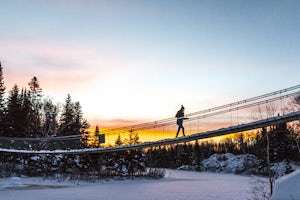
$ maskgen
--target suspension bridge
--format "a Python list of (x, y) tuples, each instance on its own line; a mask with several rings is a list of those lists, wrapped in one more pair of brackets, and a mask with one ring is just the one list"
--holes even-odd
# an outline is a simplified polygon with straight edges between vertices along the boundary
[[(248, 131), (284, 123), (292, 122), (300, 120), (300, 85), (291, 87), (247, 99), (191, 113), (184, 115), (189, 119), (185, 120), (186, 134), (185, 136), (174, 138), (177, 130), (176, 119), (177, 118), (173, 117), (155, 121), (116, 128), (103, 130), (101, 132), (107, 137), (116, 137), (119, 135), (126, 137), (129, 133), (138, 132), (140, 136), (147, 135), (148, 140), (142, 143), (126, 145), (95, 148), (75, 148), (78, 146), (71, 147), (75, 143), (79, 143), (83, 136), (77, 135), (56, 137), (34, 138), (16, 138), (0, 137), (0, 151), (5, 152), (35, 154), (78, 154), (111, 152), (135, 149), (143, 149), (165, 145), (169, 145), (205, 139)], [(170, 133), (174, 135), (170, 138)]]

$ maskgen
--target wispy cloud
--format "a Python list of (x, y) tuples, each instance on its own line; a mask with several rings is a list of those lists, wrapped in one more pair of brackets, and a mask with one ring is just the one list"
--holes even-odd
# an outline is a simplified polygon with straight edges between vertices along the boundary
[(116, 127), (132, 125), (138, 124), (144, 122), (140, 120), (136, 120), (120, 119), (97, 119), (99, 120), (93, 119), (95, 120), (91, 120), (91, 123), (95, 125), (96, 124), (102, 128), (116, 128)]
[(30, 41), (6, 41), (0, 40), (1, 47), (0, 52), (5, 59), (3, 64), (7, 64), (5, 71), (12, 79), (17, 80), (21, 77), (23, 77), (27, 74), (29, 76), (37, 76), (42, 77), (44, 81), (49, 81), (53, 83), (53, 79), (57, 83), (61, 84), (64, 82), (72, 82), (73, 84), (80, 83), (94, 79), (99, 79), (103, 78), (112, 71), (128, 66), (127, 63), (111, 54), (97, 49), (72, 46), (64, 43), (57, 43)]

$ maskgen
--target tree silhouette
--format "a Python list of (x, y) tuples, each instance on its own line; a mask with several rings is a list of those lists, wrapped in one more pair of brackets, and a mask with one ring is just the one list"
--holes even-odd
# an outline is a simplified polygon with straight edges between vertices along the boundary
[(83, 118), (83, 115), (82, 108), (79, 102), (75, 102), (74, 107), (74, 118), (73, 122), (74, 132), (77, 134), (83, 134), (90, 126), (86, 119)]
[(43, 109), (42, 126), (42, 135), (45, 137), (51, 135), (56, 135), (56, 131), (58, 124), (57, 120), (58, 112), (58, 107), (55, 105), (54, 104), (51, 99), (46, 99), (43, 104), (42, 111)]
[(22, 123), (20, 123), (22, 120), (22, 115), (21, 100), (19, 94), (19, 89), (17, 85), (15, 84), (11, 91), (9, 93), (7, 109), (8, 109), (7, 113), (5, 126), (6, 128), (6, 132), (7, 136), (14, 137), (22, 137), (24, 133), (24, 131), (26, 130), (22, 129)]
[(80, 104), (79, 102), (73, 103), (70, 94), (68, 94), (64, 104), (63, 106), (63, 110), (59, 121), (59, 125), (58, 134), (61, 135), (69, 135), (84, 134), (85, 132), (89, 127), (88, 121), (84, 119), (83, 116)]
[(99, 133), (100, 135), (99, 127), (100, 126), (96, 125), (95, 130), (93, 133), (89, 133), (88, 139), (87, 146), (94, 148), (98, 147), (100, 146), (99, 141)]
[(42, 94), (42, 90), (39, 83), (38, 79), (34, 76), (28, 84), (30, 88), (30, 94), (32, 109), (33, 114), (30, 117), (31, 124), (32, 128), (32, 134), (38, 137), (40, 136), (42, 131), (41, 118), (42, 103), (41, 100)]
[(5, 103), (5, 89), (6, 89), (4, 85), (3, 71), (2, 66), (0, 61), (0, 134), (2, 135), (4, 133), (5, 121), (6, 108)]
[(126, 138), (124, 141), (125, 144), (138, 144), (140, 143), (138, 133), (131, 130), (129, 132), (129, 138)]
[(123, 145), (124, 142), (122, 140), (120, 134), (118, 134), (118, 136), (115, 142), (115, 145), (119, 146)]
[(73, 121), (75, 116), (74, 110), (74, 106), (72, 102), (71, 96), (72, 95), (68, 94), (66, 100), (65, 99), (65, 104), (63, 105), (63, 109), (59, 122), (60, 123), (58, 133), (60, 135), (71, 135), (75, 134), (74, 131), (75, 131), (72, 126), (73, 125)]

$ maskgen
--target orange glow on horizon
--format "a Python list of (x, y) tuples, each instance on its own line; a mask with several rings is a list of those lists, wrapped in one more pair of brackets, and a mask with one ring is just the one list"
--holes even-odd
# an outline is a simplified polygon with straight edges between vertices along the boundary
[[(171, 129), (173, 130), (156, 131), (150, 130), (146, 130), (136, 131), (137, 134), (138, 132), (139, 142), (143, 143), (144, 142), (151, 142), (173, 138), (175, 138), (177, 130), (178, 129)], [(204, 142), (219, 143), (225, 141), (223, 140), (232, 139), (238, 139), (242, 134), (243, 138), (253, 138), (257, 135), (256, 130), (251, 130), (253, 131), (249, 131), (243, 132), (230, 134), (204, 139), (199, 140), (199, 142)], [(105, 134), (106, 130), (103, 130), (102, 135), (104, 132), (105, 136), (105, 140), (106, 142), (101, 146), (106, 147), (111, 146), (115, 146), (115, 143), (120, 133), (121, 140), (124, 141), (129, 138), (129, 132), (124, 130), (124, 131), (120, 130), (117, 132), (107, 133)], [(208, 131), (209, 130), (204, 130), (200, 132), (186, 132), (186, 136), (194, 134)], [(183, 137), (182, 132), (180, 132), (178, 136), (179, 137)], [(94, 129), (90, 129), (90, 133), (94, 133)], [(101, 129), (100, 132), (101, 134)], [(193, 142), (195, 141), (190, 141)]]

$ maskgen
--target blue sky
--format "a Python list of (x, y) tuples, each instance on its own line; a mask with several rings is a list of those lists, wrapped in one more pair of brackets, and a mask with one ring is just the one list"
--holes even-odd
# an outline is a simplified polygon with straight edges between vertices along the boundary
[(131, 122), (154, 120), (173, 116), (183, 103), (188, 113), (281, 89), (299, 84), (300, 62), (300, 1), (247, 1), (243, 0), (217, 1), (144, 1), (58, 0), (1, 0), (0, 15), (0, 58), (4, 71), (4, 80), (8, 91), (15, 83), (24, 88), (33, 76), (38, 77), (45, 96), (51, 96), (55, 101), (63, 103), (69, 92), (73, 100), (81, 103), (86, 118), (93, 123), (103, 125), (120, 120)]

